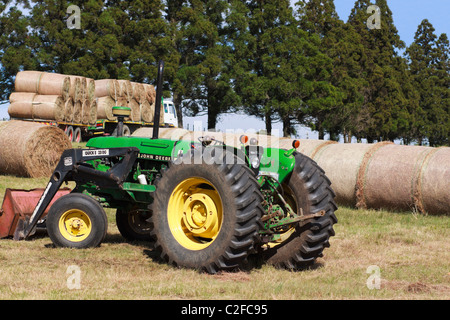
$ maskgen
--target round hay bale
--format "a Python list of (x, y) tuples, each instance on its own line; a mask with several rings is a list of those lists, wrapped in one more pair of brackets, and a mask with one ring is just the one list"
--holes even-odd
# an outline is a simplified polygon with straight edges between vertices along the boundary
[(115, 100), (119, 97), (120, 90), (120, 86), (117, 80), (113, 79), (104, 79), (100, 80), (95, 80), (95, 97), (109, 97)]
[(101, 97), (97, 99), (97, 118), (100, 119), (114, 120), (117, 119), (113, 116), (112, 109), (115, 105), (115, 101), (110, 97), (108, 96), (104, 96), (106, 97)]
[(62, 130), (56, 127), (30, 122), (13, 120), (0, 124), (0, 173), (5, 174), (36, 178), (37, 177), (49, 177), (55, 168), (63, 151), (72, 147), (68, 138)]
[(91, 105), (90, 100), (86, 99), (85, 98), (82, 102), (82, 113), (81, 120), (82, 124), (89, 124), (89, 120)]
[(87, 83), (86, 92), (86, 98), (92, 101), (95, 99), (95, 82), (93, 79), (87, 78), (86, 79)]
[(74, 102), (72, 98), (70, 96), (69, 99), (66, 100), (65, 105), (65, 121), (67, 122), (71, 122), (73, 121), (74, 107)]
[(86, 99), (87, 99), (87, 79), (84, 77), (80, 77), (80, 83), (81, 95), (81, 99), (82, 101)]
[(32, 111), (33, 119), (52, 120), (60, 121), (64, 121), (65, 115), (65, 105), (64, 100), (62, 96), (54, 95), (36, 95), (33, 100), (33, 106)]
[[(121, 98), (125, 98), (127, 102), (128, 101), (131, 100), (133, 96), (133, 88), (130, 81), (128, 80), (117, 80), (121, 88), (121, 93), (122, 91)], [(115, 99), (118, 100), (119, 98)]]
[(79, 124), (81, 124), (82, 120), (82, 102), (79, 100), (78, 100), (74, 102), (73, 115), (73, 122)]
[(69, 95), (73, 100), (74, 101), (81, 100), (82, 95), (81, 82), (79, 77), (77, 76), (75, 76), (69, 75), (70, 80), (71, 84), (70, 88)]
[(147, 84), (143, 84), (143, 87), (145, 92), (145, 96), (147, 100), (150, 104), (150, 105), (154, 103), (155, 101), (156, 95), (156, 91), (153, 85)]
[(128, 102), (127, 106), (131, 109), (130, 119), (133, 121), (137, 122), (141, 121), (141, 115), (140, 106), (138, 102), (134, 99), (132, 99)]
[(38, 93), (39, 91), (39, 87), (40, 79), (43, 73), (44, 72), (36, 71), (21, 71), (16, 74), (15, 83), (15, 91), (18, 92), (27, 92)]
[(132, 98), (136, 100), (138, 103), (142, 103), (145, 99), (146, 101), (146, 95), (143, 84), (135, 82), (130, 82), (132, 86), (132, 89), (133, 93)]
[(417, 181), (417, 187), (414, 195), (416, 204), (417, 206), (422, 212), (432, 214), (443, 214), (450, 215), (450, 147), (442, 147), (440, 148), (435, 148), (426, 155), (422, 162), (418, 162), (416, 167), (420, 167), (420, 172)]
[(89, 117), (89, 124), (92, 125), (96, 124), (97, 118), (97, 101), (95, 98), (93, 101), (92, 99), (91, 105)]
[(9, 98), (10, 104), (8, 108), (8, 113), (11, 118), (21, 118), (32, 119), (33, 117), (32, 110), (32, 106), (33, 100), (37, 93), (25, 92), (13, 92)]
[(141, 115), (141, 119), (146, 122), (153, 122), (154, 115), (154, 111), (155, 103), (151, 104), (146, 100), (140, 104)]
[(48, 73), (44, 72), (40, 78), (39, 82), (39, 86), (38, 93), (41, 95), (54, 95), (61, 96), (64, 100), (68, 99), (71, 86), (70, 79), (68, 76), (60, 74), (54, 73)]
[(374, 146), (371, 144), (326, 144), (317, 152), (313, 158), (324, 171), (331, 182), (331, 186), (336, 194), (336, 200), (339, 204), (355, 206), (357, 201), (356, 192), (356, 186), (360, 167), (368, 150)]

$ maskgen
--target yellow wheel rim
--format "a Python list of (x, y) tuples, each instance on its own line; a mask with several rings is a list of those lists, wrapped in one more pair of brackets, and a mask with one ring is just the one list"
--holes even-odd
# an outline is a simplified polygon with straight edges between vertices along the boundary
[(190, 250), (201, 250), (209, 246), (216, 238), (220, 232), (223, 218), (223, 211), (221, 199), (217, 191), (210, 182), (202, 178), (190, 178), (183, 181), (176, 186), (169, 199), (167, 214), (169, 227), (174, 237), (180, 245)]
[(88, 237), (92, 230), (92, 226), (91, 221), (88, 215), (84, 211), (77, 209), (72, 209), (67, 211), (62, 214), (59, 220), (59, 230), (62, 236), (66, 239), (73, 242), (80, 242)]

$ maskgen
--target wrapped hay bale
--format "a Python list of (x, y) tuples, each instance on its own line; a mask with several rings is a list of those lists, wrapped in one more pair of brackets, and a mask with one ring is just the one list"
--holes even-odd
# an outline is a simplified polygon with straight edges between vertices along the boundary
[(74, 101), (70, 96), (69, 99), (66, 100), (65, 105), (65, 121), (67, 122), (71, 122), (73, 121), (74, 107)]
[(69, 76), (71, 84), (69, 94), (70, 97), (75, 101), (81, 100), (82, 94), (81, 84), (80, 77), (76, 76)]
[(61, 96), (55, 95), (36, 95), (33, 100), (32, 117), (34, 119), (53, 120), (60, 121), (64, 121), (65, 113), (65, 105), (64, 100)]
[(86, 99), (85, 98), (82, 102), (82, 108), (81, 123), (84, 124), (89, 124), (89, 119), (91, 110), (91, 105), (90, 100)]
[(132, 122), (133, 121), (137, 122), (141, 121), (141, 115), (140, 106), (138, 102), (134, 99), (131, 99), (127, 104), (127, 105), (131, 110), (130, 118)]
[(115, 102), (111, 97), (108, 96), (104, 97), (99, 97), (97, 100), (97, 118), (100, 119), (114, 120), (117, 119), (113, 116), (112, 109), (115, 105)]
[(132, 86), (132, 89), (133, 93), (132, 98), (136, 100), (138, 103), (142, 103), (145, 99), (146, 101), (146, 95), (143, 84), (135, 82), (130, 82)]
[(414, 195), (417, 207), (423, 212), (434, 214), (443, 214), (450, 215), (450, 147), (442, 147), (440, 148), (435, 148), (426, 155), (422, 162), (417, 164), (421, 167), (418, 177), (416, 191)]
[(95, 81), (93, 80), (94, 79), (86, 78), (87, 83), (86, 88), (86, 98), (92, 101), (95, 99)]
[(156, 95), (156, 91), (153, 85), (147, 84), (143, 84), (143, 88), (145, 92), (145, 96), (147, 100), (150, 104), (150, 105), (154, 103), (155, 101)]
[(34, 178), (39, 177), (49, 177), (53, 172), (64, 150), (71, 148), (71, 143), (68, 138), (62, 130), (56, 127), (44, 125), (32, 122), (11, 120), (7, 122), (0, 123), (0, 173)]
[(22, 118), (33, 119), (32, 109), (33, 111), (33, 100), (37, 93), (23, 92), (13, 92), (9, 98), (10, 104), (8, 108), (8, 113), (11, 118)]
[(155, 103), (151, 104), (146, 100), (140, 104), (141, 118), (142, 120), (146, 122), (153, 122)]
[(109, 97), (115, 100), (119, 97), (120, 90), (120, 86), (117, 80), (113, 79), (104, 79), (100, 80), (96, 80), (94, 81), (95, 91), (95, 97)]
[(79, 124), (81, 124), (82, 120), (82, 102), (79, 100), (78, 100), (74, 102), (73, 115), (73, 122)]
[(32, 92), (37, 93), (41, 95), (56, 95), (61, 96), (65, 100), (69, 97), (70, 87), (71, 89), (70, 79), (68, 76), (60, 74), (34, 71), (22, 71), (17, 73), (15, 81), (15, 92)]
[(97, 101), (95, 98), (93, 101), (92, 99), (91, 105), (89, 117), (89, 124), (92, 125), (96, 124), (97, 118)]
[(132, 99), (133, 95), (133, 88), (130, 81), (128, 80), (117, 80), (121, 88), (121, 97), (125, 98), (128, 101)]

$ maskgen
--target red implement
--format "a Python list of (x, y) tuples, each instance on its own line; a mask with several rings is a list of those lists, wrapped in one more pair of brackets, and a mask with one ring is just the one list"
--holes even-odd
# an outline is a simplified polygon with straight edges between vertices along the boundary
[[(18, 225), (23, 225), (23, 222), (28, 220), (33, 213), (45, 189), (22, 190), (18, 189), (6, 189), (6, 190), (2, 206), (0, 210), (0, 238), (4, 238), (10, 236), (14, 236)], [(52, 204), (61, 197), (71, 192), (67, 187), (59, 190), (45, 211), (44, 216), (47, 214)]]

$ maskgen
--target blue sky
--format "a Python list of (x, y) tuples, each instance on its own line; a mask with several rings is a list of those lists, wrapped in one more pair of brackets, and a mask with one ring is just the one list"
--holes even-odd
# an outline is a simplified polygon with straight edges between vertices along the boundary
[[(435, 29), (435, 33), (438, 37), (441, 33), (447, 33), (450, 37), (450, 0), (388, 0), (388, 4), (393, 14), (394, 22), (401, 38), (408, 46), (412, 43), (417, 27), (423, 19), (428, 19), (433, 25)], [(221, 115), (217, 128), (222, 131), (229, 129), (237, 129), (242, 128), (245, 132), (249, 127), (255, 130), (264, 129), (264, 122), (253, 117), (242, 115)], [(356, 0), (334, 0), (339, 17), (344, 21), (346, 21)], [(184, 117), (185, 126), (189, 125), (191, 130), (194, 124), (196, 128), (204, 128), (206, 125), (206, 116), (192, 118)], [(317, 134), (307, 129), (299, 129), (301, 138), (317, 138)], [(0, 105), (0, 119), (7, 116), (7, 105)], [(281, 124), (275, 122), (274, 129), (281, 131), (282, 129)], [(295, 0), (290, 1), (295, 3)]]

